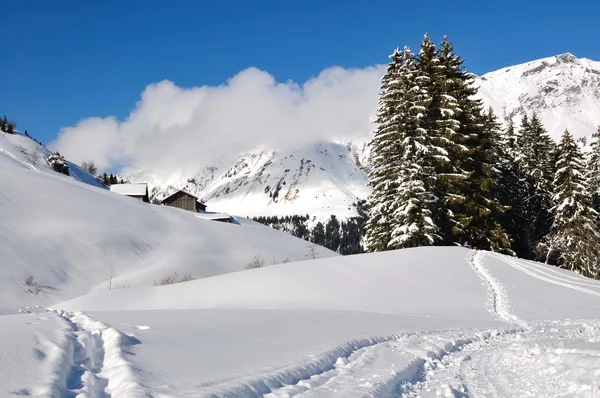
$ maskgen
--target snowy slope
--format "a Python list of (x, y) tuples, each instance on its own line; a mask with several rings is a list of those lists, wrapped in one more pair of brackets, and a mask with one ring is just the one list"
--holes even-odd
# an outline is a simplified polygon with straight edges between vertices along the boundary
[[(32, 170), (38, 171), (55, 175), (56, 173), (50, 166), (46, 160), (52, 153), (45, 147), (37, 143), (30, 138), (19, 133), (11, 134), (0, 132), (0, 154), (7, 156), (17, 163)], [(95, 177), (91, 175), (76, 165), (66, 160), (69, 167), (70, 176), (60, 175), (64, 178), (69, 178), (100, 188), (107, 189), (107, 187), (97, 181)]]
[[(197, 278), (240, 270), (256, 255), (264, 256), (266, 264), (287, 260), (304, 260), (307, 253), (306, 242), (240, 218), (233, 224), (218, 223), (179, 209), (151, 205), (89, 185), (53, 171), (43, 162), (33, 166), (13, 143), (27, 144), (28, 138), (20, 136), (10, 136), (2, 133), (0, 137), (0, 261), (0, 313), (14, 313), (23, 305), (47, 305), (95, 290), (108, 288), (107, 279), (112, 272), (114, 287), (152, 285), (153, 281), (171, 272), (188, 273)], [(35, 289), (23, 283), (26, 277), (33, 277), (36, 282)], [(318, 249), (321, 256), (336, 255), (325, 249)]]
[[(305, 147), (281, 150), (272, 146), (241, 154), (228, 153), (225, 147), (219, 164), (203, 164), (199, 159), (198, 172), (185, 175), (176, 170), (166, 170), (159, 174), (148, 175), (142, 170), (129, 170), (127, 176), (134, 181), (149, 181), (154, 188), (153, 195), (159, 199), (184, 186), (206, 200), (209, 206), (218, 210), (246, 215), (279, 215), (308, 214), (323, 220), (333, 214), (341, 218), (356, 215), (356, 210), (351, 204), (368, 196), (369, 190), (366, 186), (369, 154), (367, 145), (371, 133), (366, 130), (361, 138), (342, 140), (332, 138), (331, 142), (306, 143)], [(479, 95), (486, 105), (493, 108), (502, 121), (512, 120), (518, 125), (523, 114), (537, 112), (553, 138), (558, 139), (566, 127), (577, 137), (589, 137), (600, 123), (600, 63), (584, 59), (579, 59), (570, 54), (563, 54), (489, 72), (475, 80), (480, 89)]]
[[(48, 353), (49, 340), (59, 347), (53, 354), (76, 366), (64, 368), (59, 361), (41, 360), (42, 377), (33, 380), (33, 373), (16, 378), (20, 384), (0, 383), (0, 391), (58, 391), (61, 397), (86, 389), (97, 394), (106, 391), (114, 397), (158, 396), (163, 397), (326, 397), (378, 397), (563, 396), (592, 397), (600, 379), (597, 362), (600, 351), (600, 284), (564, 270), (501, 255), (456, 248), (421, 248), (276, 265), (272, 267), (235, 273), (164, 287), (140, 288), (94, 293), (55, 306), (75, 310), (88, 309), (92, 313), (56, 312), (22, 315), (29, 323), (10, 317), (0, 320), (13, 325), (6, 336), (18, 333), (25, 348), (28, 334), (39, 333), (36, 346)], [(80, 365), (103, 357), (111, 359), (85, 367), (87, 375), (83, 377)], [(54, 335), (48, 331), (53, 323), (57, 329)], [(113, 371), (116, 363), (120, 364), (121, 372)], [(98, 350), (83, 350), (93, 344)]]

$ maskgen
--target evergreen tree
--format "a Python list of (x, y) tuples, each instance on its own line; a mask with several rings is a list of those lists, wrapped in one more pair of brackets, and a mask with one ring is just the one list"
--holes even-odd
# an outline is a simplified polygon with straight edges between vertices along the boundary
[(506, 131), (501, 135), (498, 156), (498, 181), (496, 193), (499, 202), (507, 207), (501, 218), (501, 224), (511, 238), (511, 248), (516, 256), (523, 258), (532, 258), (534, 248), (528, 244), (528, 230), (530, 226), (527, 215), (529, 198), (533, 197), (534, 193), (518, 162), (517, 134), (515, 133), (513, 124), (510, 122)]
[(553, 155), (555, 148), (555, 144), (545, 130), (535, 112), (530, 119), (523, 117), (517, 141), (518, 153), (516, 159), (527, 184), (525, 191), (531, 195), (526, 198), (526, 206), (523, 210), (522, 216), (526, 227), (524, 234), (525, 243), (528, 248), (529, 258), (536, 259), (535, 251), (540, 240), (548, 234), (553, 223), (551, 209), (553, 205), (552, 198)]
[(400, 70), (398, 86), (401, 90), (401, 100), (398, 105), (396, 117), (399, 123), (399, 133), (397, 139), (400, 140), (402, 156), (398, 158), (397, 177), (398, 189), (394, 199), (396, 203), (396, 209), (392, 215), (393, 225), (391, 239), (387, 245), (387, 249), (431, 245), (442, 239), (437, 233), (437, 228), (433, 221), (430, 207), (433, 202), (433, 194), (427, 190), (426, 181), (430, 169), (426, 161), (432, 146), (426, 131), (422, 126), (424, 117), (431, 100), (426, 90), (420, 86), (420, 78), (414, 56), (408, 47), (404, 52), (404, 62)]
[(338, 252), (340, 245), (340, 224), (335, 215), (332, 215), (326, 224), (325, 229), (325, 242), (324, 246), (331, 250)]
[(316, 244), (319, 245), (324, 246), (325, 244), (325, 228), (323, 224), (319, 221), (315, 226), (313, 229), (311, 236), (311, 242)]
[(397, 48), (390, 57), (391, 61), (388, 65), (386, 74), (382, 77), (376, 121), (377, 125), (373, 138), (369, 144), (371, 149), (371, 167), (368, 178), (368, 183), (373, 189), (367, 203), (370, 216), (367, 231), (366, 244), (370, 251), (379, 251), (386, 250), (391, 237), (393, 221), (392, 216), (395, 210), (397, 185), (395, 176), (398, 170), (398, 158), (402, 155), (400, 150), (399, 131), (401, 127), (397, 116), (397, 112), (403, 87), (399, 76), (404, 60), (403, 53)]
[(110, 185), (110, 181), (108, 176), (106, 172), (104, 172), (102, 176), (102, 184), (107, 185), (107, 186)]
[(558, 154), (557, 171), (553, 181), (555, 189), (553, 198), (556, 205), (553, 209), (554, 217), (551, 234), (545, 239), (546, 251), (546, 262), (550, 260), (557, 251), (559, 256), (559, 264), (566, 268), (580, 273), (589, 277), (598, 277), (598, 269), (600, 265), (600, 233), (595, 226), (597, 212), (590, 207), (590, 196), (584, 176), (585, 165), (583, 156), (571, 134), (565, 130), (558, 148)]
[(588, 155), (586, 175), (590, 192), (592, 197), (591, 200), (592, 207), (598, 212), (600, 212), (600, 127), (599, 125), (597, 132), (592, 135), (592, 140), (590, 144), (590, 151)]
[[(426, 165), (426, 172), (428, 176), (426, 183), (426, 190), (432, 192), (437, 201), (432, 206), (433, 224), (437, 227), (442, 238), (441, 244), (452, 244), (455, 240), (454, 236), (462, 232), (461, 227), (451, 207), (463, 199), (457, 185), (468, 176), (461, 168), (461, 154), (465, 148), (461, 143), (462, 137), (459, 136), (460, 122), (456, 119), (459, 109), (455, 94), (456, 83), (451, 76), (455, 72), (456, 65), (453, 60), (445, 59), (442, 63), (442, 51), (448, 51), (448, 49), (437, 50), (430, 37), (426, 35), (421, 45), (418, 60), (419, 79), (420, 87), (428, 93), (430, 101), (422, 121), (422, 128), (426, 130), (429, 144)], [(451, 58), (449, 53), (446, 58)]]
[(498, 166), (500, 162), (500, 126), (491, 108), (486, 115), (481, 115), (478, 103), (471, 103), (473, 115), (467, 116), (473, 120), (461, 124), (461, 128), (465, 126), (470, 126), (470, 130), (465, 130), (464, 135), (468, 137), (465, 141), (468, 151), (468, 155), (463, 163), (463, 167), (469, 173), (469, 177), (462, 185), (464, 201), (460, 202), (455, 212), (465, 234), (464, 238), (470, 242), (473, 246), (478, 248), (514, 254), (510, 249), (510, 239), (501, 224), (502, 214), (507, 208), (498, 202)]
[(454, 215), (456, 221), (452, 231), (453, 243), (459, 243), (468, 239), (472, 245), (484, 249), (507, 251), (510, 246), (510, 241), (500, 224), (501, 213), (505, 210), (494, 195), (498, 177), (497, 171), (500, 137), (499, 126), (491, 108), (486, 114), (481, 100), (475, 98), (478, 90), (474, 84), (474, 76), (466, 71), (463, 66), (464, 61), (455, 53), (452, 43), (445, 37), (440, 46), (439, 54), (441, 70), (444, 74), (447, 93), (455, 99), (457, 106), (453, 113), (455, 119), (458, 123), (458, 129), (450, 138), (455, 143), (450, 147), (453, 171), (449, 193), (444, 200)]

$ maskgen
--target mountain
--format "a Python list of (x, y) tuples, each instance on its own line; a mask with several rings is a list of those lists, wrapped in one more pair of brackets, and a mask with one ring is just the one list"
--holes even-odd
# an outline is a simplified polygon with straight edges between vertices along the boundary
[(585, 137), (591, 135), (600, 123), (600, 63), (583, 58), (580, 59), (569, 53), (559, 55), (505, 68), (485, 74), (477, 79), (481, 96), (488, 105), (493, 107), (496, 112), (504, 121), (513, 120), (517, 127), (522, 116), (536, 111), (552, 137), (557, 139), (566, 128), (577, 137)]
[[(245, 215), (279, 215), (308, 214), (320, 220), (333, 215), (343, 218), (355, 215), (357, 201), (368, 197), (369, 189), (366, 185), (369, 153), (367, 144), (371, 133), (366, 130), (362, 138), (305, 144), (303, 148), (286, 149), (268, 148), (240, 154), (227, 154), (219, 165), (205, 165), (198, 168), (198, 172), (186, 175), (168, 173), (148, 175), (142, 171), (132, 172), (127, 176), (132, 180), (149, 182), (153, 186), (152, 195), (158, 201), (174, 190), (184, 187), (207, 202), (210, 209)], [(522, 115), (537, 112), (552, 136), (557, 139), (566, 127), (577, 137), (588, 137), (600, 123), (600, 63), (566, 54), (560, 55), (501, 69), (476, 78), (475, 84), (480, 88), (479, 94), (487, 106), (492, 107), (503, 122), (511, 120), (518, 126)]]

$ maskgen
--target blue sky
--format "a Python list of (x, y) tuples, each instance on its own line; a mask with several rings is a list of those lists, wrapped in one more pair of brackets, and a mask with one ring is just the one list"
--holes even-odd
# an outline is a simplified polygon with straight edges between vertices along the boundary
[(406, 45), (417, 47), (424, 33), (428, 32), (438, 41), (447, 33), (470, 71), (482, 73), (510, 65), (569, 51), (577, 56), (600, 60), (600, 43), (597, 26), (600, 5), (591, 1), (548, 2), (544, 1), (431, 1), (425, 2), (383, 1), (213, 1), (82, 1), (2, 0), (0, 6), (3, 57), (0, 61), (0, 113), (6, 114), (34, 136), (45, 142), (53, 140), (62, 126), (74, 126), (79, 120), (93, 116), (126, 118), (133, 109), (146, 85), (167, 79), (182, 87), (222, 84), (241, 70), (253, 66), (270, 73), (279, 81), (291, 80), (301, 83), (330, 66), (338, 65), (346, 68), (363, 67), (387, 62), (387, 56), (395, 47)]

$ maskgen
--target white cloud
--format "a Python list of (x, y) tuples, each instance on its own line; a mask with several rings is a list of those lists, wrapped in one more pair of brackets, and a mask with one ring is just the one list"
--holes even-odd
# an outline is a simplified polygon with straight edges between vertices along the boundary
[(368, 134), (372, 129), (370, 118), (375, 111), (380, 78), (384, 71), (382, 65), (363, 69), (328, 68), (302, 85), (292, 82), (278, 83), (269, 73), (253, 68), (243, 70), (223, 85), (181, 88), (168, 81), (147, 85), (136, 107), (126, 120), (118, 121), (113, 117), (102, 118), (94, 117), (80, 121), (76, 126), (62, 128), (57, 138), (50, 146), (76, 163), (93, 159), (101, 169), (117, 167), (121, 165), (150, 173), (156, 172), (190, 174), (224, 154), (230, 155), (264, 145), (277, 149), (336, 138), (348, 139)]

